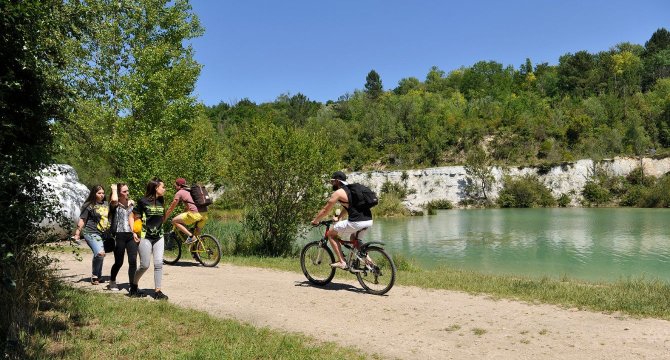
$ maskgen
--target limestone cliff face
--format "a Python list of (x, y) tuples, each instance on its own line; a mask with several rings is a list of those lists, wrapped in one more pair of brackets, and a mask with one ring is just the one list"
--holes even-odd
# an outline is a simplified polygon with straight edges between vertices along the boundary
[[(467, 176), (463, 166), (449, 166), (417, 170), (376, 171), (361, 173), (351, 173), (347, 179), (351, 182), (359, 182), (367, 185), (379, 193), (383, 183), (387, 181), (403, 184), (416, 192), (407, 197), (404, 204), (411, 210), (421, 210), (424, 204), (432, 200), (446, 199), (456, 205), (465, 198), (465, 187), (467, 183)], [(492, 201), (496, 199), (501, 188), (503, 176), (507, 175), (515, 177), (530, 174), (536, 175), (552, 192), (557, 197), (566, 193), (572, 200), (571, 206), (579, 206), (583, 187), (594, 171), (594, 161), (586, 159), (549, 168), (525, 167), (491, 167), (492, 173), (495, 178), (495, 183), (490, 194)], [(659, 177), (670, 172), (670, 158), (658, 159), (645, 158), (641, 160), (633, 158), (615, 158), (598, 162), (595, 167), (613, 176), (624, 176), (642, 164), (645, 174)], [(402, 173), (406, 173), (404, 181)]]
[[(89, 189), (84, 185), (80, 183), (76, 172), (70, 165), (53, 165), (41, 172), (40, 180), (45, 185), (52, 195), (56, 197), (59, 204), (59, 210), (60, 214), (67, 218), (74, 226), (80, 214), (80, 208), (89, 193)], [(43, 221), (41, 225), (51, 227), (58, 233), (65, 234), (65, 229), (62, 229), (59, 224), (50, 219)]]

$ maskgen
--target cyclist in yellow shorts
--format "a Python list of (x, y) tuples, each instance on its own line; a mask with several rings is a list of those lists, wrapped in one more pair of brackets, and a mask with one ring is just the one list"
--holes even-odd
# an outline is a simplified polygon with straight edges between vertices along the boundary
[(181, 202), (185, 204), (187, 211), (179, 214), (172, 219), (172, 223), (182, 232), (187, 235), (187, 239), (185, 243), (189, 244), (195, 241), (195, 239), (187, 227), (195, 223), (196, 224), (195, 235), (199, 235), (207, 220), (208, 219), (206, 207), (202, 208), (198, 208), (194, 202), (184, 178), (179, 178), (175, 180), (175, 187), (177, 191), (173, 200), (163, 219), (167, 219), (176, 206)]

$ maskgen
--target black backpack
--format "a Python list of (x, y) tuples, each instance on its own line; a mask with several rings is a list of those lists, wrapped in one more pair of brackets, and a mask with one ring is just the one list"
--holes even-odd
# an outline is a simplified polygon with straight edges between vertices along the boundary
[(357, 183), (347, 185), (348, 189), (349, 188), (351, 196), (350, 205), (357, 209), (370, 209), (378, 204), (378, 197), (376, 193), (369, 188), (361, 184)]
[(210, 197), (204, 185), (192, 185), (189, 190), (194, 204), (198, 207), (205, 207), (211, 205), (213, 202)]

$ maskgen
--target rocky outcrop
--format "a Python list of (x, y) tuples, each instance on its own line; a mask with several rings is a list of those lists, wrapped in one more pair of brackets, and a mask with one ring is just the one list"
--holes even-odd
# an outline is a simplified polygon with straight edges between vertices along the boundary
[[(59, 205), (58, 213), (63, 216), (73, 225), (74, 225), (78, 218), (80, 213), (80, 207), (88, 195), (89, 189), (84, 185), (80, 183), (76, 172), (70, 165), (53, 165), (42, 171), (40, 178), (41, 181), (58, 201)], [(52, 227), (58, 233), (62, 235), (66, 232), (61, 225), (56, 222), (50, 220), (46, 220), (40, 225)]]
[[(624, 176), (641, 165), (646, 175), (661, 176), (670, 172), (670, 158), (660, 159), (645, 158), (641, 160), (633, 158), (615, 158), (598, 162), (594, 165), (592, 160), (581, 160), (552, 167), (491, 167), (492, 173), (495, 179), (495, 183), (490, 194), (490, 199), (496, 199), (502, 187), (502, 180), (505, 175), (516, 177), (530, 174), (535, 175), (551, 190), (555, 197), (565, 194), (572, 199), (571, 206), (579, 206), (581, 198), (581, 191), (586, 183), (592, 176), (596, 168), (612, 176)], [(465, 188), (468, 182), (467, 176), (463, 166), (448, 166), (418, 170), (376, 171), (350, 174), (348, 180), (352, 182), (360, 182), (379, 192), (384, 182), (388, 181), (406, 185), (409, 189), (413, 189), (414, 193), (407, 196), (405, 204), (410, 210), (417, 211), (422, 209), (424, 205), (432, 200), (446, 199), (456, 205), (465, 198)]]

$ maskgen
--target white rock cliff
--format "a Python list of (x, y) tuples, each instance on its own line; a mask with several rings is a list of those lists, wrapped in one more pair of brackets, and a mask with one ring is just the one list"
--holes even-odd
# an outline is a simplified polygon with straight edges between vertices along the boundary
[[(413, 189), (415, 193), (408, 195), (404, 203), (411, 211), (420, 211), (424, 205), (432, 200), (445, 199), (456, 205), (465, 198), (465, 187), (467, 183), (467, 176), (463, 166), (447, 166), (417, 170), (407, 170), (362, 172), (351, 173), (348, 177), (348, 181), (362, 183), (379, 193), (384, 182), (388, 181), (406, 185), (409, 189)], [(496, 199), (502, 187), (503, 176), (508, 175), (514, 177), (530, 174), (537, 175), (539, 180), (549, 188), (555, 197), (566, 194), (572, 199), (571, 206), (579, 206), (581, 198), (581, 190), (594, 173), (594, 161), (586, 159), (545, 169), (534, 167), (491, 167), (492, 173), (495, 178), (495, 183), (490, 194), (490, 199)], [(670, 158), (660, 159), (643, 158), (642, 161), (634, 158), (616, 158), (609, 160), (604, 160), (597, 163), (597, 168), (612, 176), (624, 176), (642, 164), (645, 174), (659, 177), (670, 172)], [(403, 173), (407, 174), (403, 181)]]

